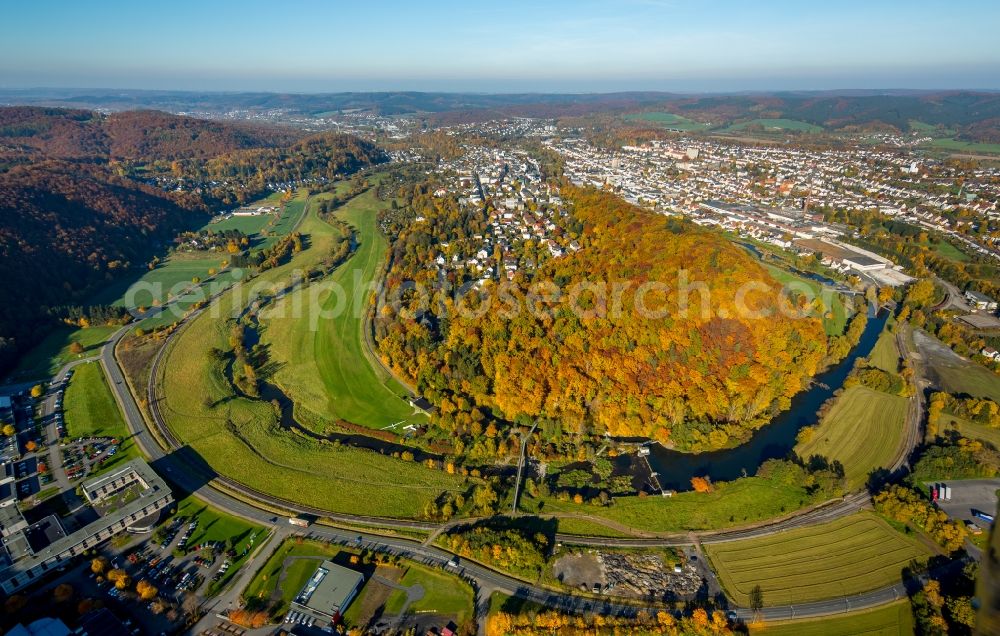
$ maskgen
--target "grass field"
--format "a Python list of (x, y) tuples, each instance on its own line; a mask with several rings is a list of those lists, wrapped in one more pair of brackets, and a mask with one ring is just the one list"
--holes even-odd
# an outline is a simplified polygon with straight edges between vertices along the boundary
[(781, 118), (775, 119), (756, 119), (745, 122), (736, 123), (726, 128), (725, 131), (744, 131), (748, 126), (758, 125), (762, 126), (765, 130), (776, 130), (802, 132), (822, 132), (824, 129), (820, 126), (801, 121)]
[(887, 327), (880, 335), (869, 357), (870, 364), (875, 367), (890, 373), (898, 373), (900, 357), (896, 343), (896, 338), (894, 334), (889, 331), (887, 322)]
[(946, 360), (936, 357), (932, 359), (930, 363), (943, 391), (956, 395), (967, 394), (975, 397), (991, 399), (1000, 403), (1000, 376), (978, 364), (961, 358), (956, 355)]
[(174, 297), (171, 303), (161, 312), (142, 320), (138, 326), (148, 332), (169, 325), (179, 322), (192, 308), (195, 304), (205, 301), (216, 293), (243, 279), (245, 274), (242, 270), (234, 269), (227, 269), (217, 274), (209, 281), (205, 281), (198, 285), (190, 285), (186, 291)]
[(795, 452), (805, 460), (813, 455), (821, 455), (831, 461), (838, 460), (843, 464), (846, 476), (851, 486), (864, 485), (871, 470), (881, 467), (888, 468), (896, 454), (902, 441), (904, 424), (909, 398), (891, 395), (861, 386), (852, 386), (842, 393), (817, 428), (811, 440), (795, 447)]
[(951, 136), (957, 133), (955, 130), (941, 127), (918, 120), (909, 120), (910, 129), (923, 135), (942, 135)]
[[(280, 593), (281, 606), (275, 614), (282, 613), (313, 572), (321, 559), (332, 559), (341, 551), (339, 547), (316, 541), (303, 541), (285, 540), (274, 552), (266, 562), (256, 573), (250, 583), (242, 593), (243, 599), (270, 599), (277, 589), (284, 569), (286, 578), (280, 581), (281, 586)], [(301, 559), (291, 562), (288, 568), (284, 568), (284, 561), (290, 557), (315, 557)]]
[[(364, 313), (368, 306), (367, 285), (377, 276), (387, 248), (386, 242), (377, 229), (376, 214), (381, 204), (371, 190), (350, 201), (339, 210), (338, 217), (352, 225), (356, 231), (358, 243), (355, 253), (323, 283), (300, 288), (262, 313), (262, 341), (271, 346), (271, 355), (281, 366), (272, 379), (295, 402), (297, 417), (302, 421), (322, 423), (341, 419), (372, 428), (380, 428), (399, 422), (423, 422), (427, 419), (404, 400), (405, 391), (383, 370), (370, 362), (365, 354), (363, 338)], [(305, 311), (295, 312), (295, 307), (305, 307)]]
[(761, 626), (751, 626), (750, 631), (751, 636), (913, 636), (915, 627), (910, 602), (902, 600), (873, 609), (857, 611), (814, 619), (793, 621), (769, 622)]
[(625, 115), (624, 119), (628, 121), (634, 121), (657, 124), (666, 128), (678, 130), (683, 132), (705, 130), (711, 128), (711, 124), (707, 124), (694, 121), (677, 114), (666, 112), (645, 112)]
[[(392, 517), (413, 517), (420, 514), (425, 503), (445, 490), (456, 491), (465, 490), (464, 478), (384, 455), (347, 446), (340, 447), (313, 440), (279, 429), (277, 415), (270, 403), (236, 396), (220, 365), (207, 354), (214, 347), (228, 350), (229, 316), (246, 305), (248, 289), (239, 288), (223, 294), (214, 308), (199, 315), (172, 341), (162, 368), (171, 370), (160, 380), (162, 393), (161, 408), (170, 428), (213, 470), (254, 488), (289, 500), (327, 510)], [(288, 264), (263, 272), (253, 283), (284, 288), (293, 272), (306, 270), (320, 260), (332, 242), (332, 228), (310, 212), (301, 229), (309, 237), (309, 248), (295, 255)]]
[(944, 139), (935, 139), (930, 142), (930, 146), (937, 149), (945, 150), (963, 153), (973, 153), (1000, 154), (1000, 144), (992, 143), (981, 143), (961, 141), (955, 139), (948, 138)]
[[(412, 603), (407, 610), (411, 613), (432, 612), (456, 617), (455, 621), (460, 624), (472, 616), (474, 605), (474, 594), (470, 585), (455, 575), (416, 564), (410, 564), (399, 582), (403, 586), (408, 587), (418, 584), (425, 590), (423, 598)], [(406, 594), (399, 590), (394, 590), (385, 603), (385, 614), (398, 614), (402, 609), (406, 599)]]
[(579, 518), (564, 518), (560, 517), (558, 520), (558, 532), (568, 534), (572, 534), (586, 536), (594, 536), (615, 538), (635, 536), (635, 535), (624, 533), (597, 522)]
[[(636, 529), (653, 532), (673, 532), (716, 529), (741, 525), (775, 517), (794, 511), (810, 503), (803, 487), (778, 484), (756, 477), (747, 477), (730, 482), (718, 483), (712, 493), (680, 492), (670, 498), (654, 497), (615, 497), (613, 506), (603, 507), (562, 502), (553, 497), (542, 500), (541, 514), (563, 512), (599, 517)], [(538, 500), (524, 498), (521, 505), (524, 510), (537, 511)], [(559, 529), (575, 527), (570, 520), (560, 518)], [(581, 528), (588, 533), (592, 528), (586, 525)]]
[(761, 586), (765, 606), (807, 602), (864, 592), (899, 582), (902, 570), (912, 560), (930, 556), (928, 550), (915, 540), (904, 536), (872, 513), (862, 512), (827, 523), (780, 533), (763, 538), (706, 545), (706, 549), (724, 588), (736, 603), (745, 606), (749, 605), (749, 593), (756, 584)]
[(67, 437), (75, 437), (100, 436), (117, 438), (120, 442), (118, 452), (102, 464), (99, 470), (95, 470), (91, 475), (97, 475), (140, 455), (109, 387), (102, 368), (98, 362), (88, 362), (76, 367), (65, 394), (64, 403), (64, 413)]
[(948, 430), (957, 430), (962, 436), (983, 441), (993, 445), (995, 448), (1000, 449), (1000, 429), (991, 427), (946, 413), (944, 413), (938, 417), (938, 422), (939, 430), (943, 431)]
[(256, 535), (256, 541), (262, 540), (265, 532), (263, 527), (249, 523), (240, 518), (229, 515), (207, 505), (195, 497), (187, 496), (179, 501), (176, 508), (176, 514), (188, 517), (190, 521), (197, 517), (199, 523), (197, 528), (189, 538), (188, 544), (193, 546), (205, 542), (235, 540), (239, 552), (249, 544), (250, 535)]
[[(193, 278), (206, 279), (209, 275), (209, 270), (220, 268), (226, 256), (222, 254), (208, 256), (189, 254), (176, 254), (168, 258), (154, 269), (147, 272), (137, 281), (132, 281), (126, 289), (118, 289), (113, 292), (117, 297), (110, 300), (114, 304), (131, 308), (140, 307), (151, 307), (154, 303), (164, 304), (172, 297), (180, 295), (194, 285)], [(104, 293), (98, 297), (104, 299)]]
[(284, 213), (265, 228), (267, 234), (260, 245), (255, 245), (255, 247), (268, 246), (282, 236), (291, 232), (295, 225), (306, 211), (306, 198), (300, 195), (290, 201), (286, 202)]
[[(118, 328), (100, 326), (85, 328), (59, 327), (48, 334), (45, 339), (21, 358), (10, 378), (15, 381), (21, 381), (50, 378), (65, 364), (75, 359), (95, 356), (99, 354), (99, 349)], [(74, 354), (69, 350), (73, 342), (78, 342), (85, 348), (82, 354)]]
[[(826, 310), (822, 318), (824, 329), (827, 335), (841, 335), (846, 328), (848, 315), (840, 294), (832, 293), (826, 306)], [(805, 285), (812, 290), (813, 297), (824, 300), (824, 288), (821, 283), (803, 278), (783, 269), (767, 263), (761, 263), (774, 279), (783, 286), (792, 283), (799, 285)]]
[(936, 242), (927, 241), (921, 244), (935, 252), (940, 256), (956, 262), (967, 262), (971, 260), (970, 256), (959, 248), (946, 240), (940, 240)]
[(973, 362), (968, 363), (949, 368), (942, 376), (942, 387), (947, 393), (958, 394), (967, 393), (973, 396), (991, 399), (1000, 403), (1000, 376)]
[(251, 236), (259, 233), (276, 219), (273, 214), (264, 214), (256, 216), (234, 216), (206, 225), (204, 229), (210, 230), (214, 232), (223, 232), (231, 230), (237, 230), (248, 236)]
[[(175, 298), (187, 296), (196, 285), (192, 282), (195, 277), (203, 281), (211, 275), (210, 270), (220, 270), (222, 263), (229, 257), (223, 253), (197, 252), (173, 252), (154, 269), (147, 272), (138, 279), (113, 286), (98, 296), (94, 301), (131, 307), (149, 307), (155, 303), (164, 304)], [(278, 221), (272, 214), (261, 217), (234, 217), (220, 223), (208, 223), (200, 229), (216, 231), (235, 228), (245, 232), (263, 223), (263, 227), (268, 233), (268, 237), (256, 237), (253, 244), (254, 250), (263, 247), (276, 240), (281, 235), (289, 232), (304, 211), (306, 195), (304, 190), (288, 203), (282, 216)], [(250, 205), (277, 205), (282, 197), (279, 193)], [(168, 324), (174, 320), (163, 320), (163, 324)]]

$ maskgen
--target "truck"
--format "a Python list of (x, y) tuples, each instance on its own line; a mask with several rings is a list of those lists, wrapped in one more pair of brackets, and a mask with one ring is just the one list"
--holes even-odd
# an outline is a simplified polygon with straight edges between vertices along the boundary
[(973, 516), (986, 522), (993, 523), (995, 519), (993, 515), (974, 509), (972, 512)]
[(299, 516), (294, 517), (290, 517), (289, 522), (290, 524), (302, 527), (310, 527), (311, 523), (310, 519)]

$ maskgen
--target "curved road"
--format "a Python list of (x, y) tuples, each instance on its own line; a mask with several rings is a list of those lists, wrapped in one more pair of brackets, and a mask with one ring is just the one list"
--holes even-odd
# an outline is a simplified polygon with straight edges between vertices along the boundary
[[(204, 308), (190, 314), (168, 338), (156, 356), (151, 374), (149, 406), (158, 432), (168, 445), (167, 453), (151, 434), (115, 356), (115, 347), (131, 327), (125, 327), (114, 334), (101, 351), (100, 361), (136, 442), (144, 454), (177, 485), (215, 507), (265, 526), (284, 525), (281, 517), (276, 523), (274, 513), (261, 509), (212, 486), (209, 482), (214, 480), (239, 493), (243, 498), (293, 512), (317, 515), (347, 524), (439, 531), (443, 525), (438, 523), (347, 515), (302, 506), (251, 490), (233, 481), (195, 469), (175, 451), (184, 446), (171, 435), (160, 414), (153, 389), (159, 366), (172, 338), (184, 329)], [(627, 539), (557, 535), (557, 540), (578, 545), (635, 547), (692, 545), (694, 535), (702, 543), (722, 542), (768, 535), (784, 530), (827, 521), (859, 510), (868, 504), (868, 494), (856, 493), (836, 502), (759, 527), (663, 537)], [(589, 597), (551, 590), (539, 585), (525, 582), (464, 559), (457, 572), (474, 582), (480, 591), (500, 591), (569, 612), (597, 612), (613, 615), (632, 615), (648, 606)], [(904, 585), (898, 584), (861, 594), (814, 602), (765, 608), (762, 613), (767, 620), (820, 616), (881, 605), (906, 596)], [(443, 549), (404, 537), (389, 537), (324, 527), (313, 527), (309, 533), (321, 539), (342, 542), (354, 542), (359, 539), (369, 548), (388, 552), (444, 567), (454, 556)], [(741, 619), (750, 620), (751, 611), (737, 608), (736, 613)], [(484, 616), (487, 596), (478, 600), (480, 619)]]

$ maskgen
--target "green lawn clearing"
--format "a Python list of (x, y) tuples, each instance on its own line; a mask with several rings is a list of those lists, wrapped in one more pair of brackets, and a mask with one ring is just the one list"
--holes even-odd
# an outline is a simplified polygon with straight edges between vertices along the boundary
[(65, 422), (68, 435), (75, 437), (82, 436), (128, 436), (128, 430), (104, 374), (100, 363), (95, 361), (82, 364), (75, 368), (64, 397)]
[[(382, 368), (368, 358), (363, 337), (365, 314), (369, 302), (367, 285), (378, 276), (387, 250), (386, 240), (377, 229), (377, 211), (383, 206), (371, 190), (346, 203), (338, 212), (338, 217), (355, 227), (358, 243), (355, 253), (327, 279), (293, 292), (262, 314), (262, 341), (271, 346), (271, 354), (280, 366), (273, 379), (295, 403), (297, 417), (321, 429), (324, 423), (340, 419), (372, 428), (381, 428), (396, 424), (426, 422), (426, 417), (406, 402), (405, 392)], [(296, 306), (306, 309), (297, 313)]]
[[(408, 588), (419, 583), (425, 592), (423, 598), (412, 603), (408, 608), (408, 612), (413, 613), (433, 612), (439, 614), (455, 616), (455, 622), (460, 624), (472, 616), (474, 605), (474, 594), (470, 585), (457, 576), (441, 571), (410, 563), (398, 584)], [(385, 603), (385, 614), (398, 614), (403, 608), (407, 596), (402, 590), (394, 590)]]
[(958, 247), (945, 240), (937, 240), (939, 241), (922, 243), (922, 245), (930, 249), (935, 252), (940, 256), (956, 262), (967, 262), (971, 260), (970, 256)]
[[(99, 355), (101, 346), (117, 331), (118, 327), (102, 326), (79, 328), (65, 326), (57, 328), (47, 335), (44, 340), (29, 351), (22, 357), (11, 376), (11, 380), (21, 382), (29, 380), (50, 378), (65, 364), (76, 359), (91, 357)], [(81, 354), (73, 354), (70, 348), (74, 342), (80, 343), (84, 350)]]
[(896, 342), (895, 334), (888, 329), (889, 322), (886, 327), (880, 335), (869, 357), (870, 364), (875, 367), (890, 373), (898, 373), (900, 357)]
[[(639, 530), (654, 532), (674, 532), (717, 529), (742, 525), (776, 517), (799, 509), (812, 502), (803, 487), (786, 485), (755, 477), (748, 477), (729, 482), (719, 482), (711, 493), (699, 493), (694, 491), (680, 492), (669, 498), (628, 496), (615, 498), (613, 505), (605, 507), (560, 501), (555, 496), (539, 500), (526, 497), (520, 502), (523, 510), (544, 515), (550, 513), (575, 513), (584, 516), (605, 518), (612, 522)], [(560, 532), (565, 527), (574, 527), (571, 519), (559, 518)], [(581, 526), (588, 535), (593, 526)]]
[(979, 143), (962, 141), (950, 138), (945, 139), (935, 139), (930, 142), (930, 146), (937, 149), (945, 150), (963, 153), (973, 153), (1000, 154), (1000, 144), (994, 143)]
[(749, 127), (758, 125), (764, 128), (764, 130), (807, 132), (813, 133), (825, 130), (820, 126), (802, 121), (782, 118), (772, 119), (765, 118), (763, 119), (756, 119), (731, 125), (724, 130), (729, 131), (743, 131)]
[(252, 236), (258, 234), (270, 224), (276, 220), (274, 214), (262, 214), (254, 216), (234, 216), (210, 223), (204, 229), (219, 233), (232, 230), (236, 230), (248, 236)]
[(842, 297), (839, 293), (826, 290), (822, 284), (816, 281), (806, 279), (786, 270), (767, 263), (762, 263), (774, 280), (783, 286), (791, 284), (790, 291), (798, 291), (811, 290), (812, 297), (823, 301), (825, 309), (822, 318), (824, 329), (828, 336), (841, 335), (846, 328), (848, 316)]
[[(155, 304), (161, 305), (181, 297), (189, 296), (192, 289), (200, 285), (193, 280), (205, 281), (215, 272), (221, 271), (223, 263), (228, 260), (228, 255), (223, 252), (173, 252), (153, 269), (145, 273), (136, 281), (128, 281), (110, 288), (98, 296), (95, 302), (102, 302), (131, 307), (149, 307)], [(288, 233), (304, 213), (307, 194), (306, 190), (301, 190), (294, 199), (287, 202), (280, 217), (269, 215), (258, 217), (233, 217), (222, 222), (205, 224), (201, 230), (220, 231), (224, 229), (240, 229), (253, 237), (253, 249), (265, 247), (283, 234)], [(249, 205), (278, 205), (281, 201), (280, 193)], [(266, 237), (247, 232), (263, 223), (262, 227), (257, 231), (266, 233)], [(163, 324), (174, 322), (164, 320)]]
[(114, 456), (107, 459), (91, 473), (92, 477), (141, 455), (134, 441), (108, 384), (100, 363), (95, 361), (82, 364), (75, 368), (64, 397), (64, 414), (67, 436), (72, 438), (81, 437), (110, 437), (119, 439), (119, 448)]
[(615, 538), (636, 536), (634, 535), (625, 533), (597, 522), (581, 518), (568, 518), (560, 517), (558, 520), (558, 533), (586, 536), (591, 536)]
[(645, 112), (625, 115), (624, 120), (633, 122), (652, 123), (667, 128), (684, 132), (704, 130), (711, 128), (711, 124), (697, 122), (677, 114), (666, 112)]
[(863, 386), (852, 386), (843, 392), (815, 430), (812, 439), (795, 447), (795, 452), (804, 459), (819, 454), (830, 461), (837, 460), (843, 464), (848, 482), (854, 487), (863, 485), (871, 471), (877, 468), (888, 468), (895, 458), (903, 438), (908, 399), (873, 390)]
[(831, 522), (783, 532), (762, 538), (704, 545), (724, 589), (736, 603), (747, 607), (751, 589), (758, 584), (762, 588), (764, 604), (769, 606), (814, 601), (864, 592), (900, 582), (902, 570), (914, 559), (922, 559), (931, 556), (929, 550), (916, 540), (904, 536), (874, 514), (863, 511)]
[(915, 628), (911, 605), (905, 599), (873, 609), (855, 611), (845, 614), (840, 614), (805, 620), (783, 621), (771, 621), (759, 626), (751, 625), (750, 630), (751, 636), (913, 636)]

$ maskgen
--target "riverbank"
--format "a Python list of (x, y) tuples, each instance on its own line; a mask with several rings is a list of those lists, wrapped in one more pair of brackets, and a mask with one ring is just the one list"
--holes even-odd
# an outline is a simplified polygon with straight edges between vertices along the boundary
[(803, 427), (816, 424), (818, 420), (817, 413), (843, 384), (858, 358), (870, 355), (889, 317), (888, 311), (869, 318), (858, 343), (844, 359), (815, 377), (811, 387), (792, 398), (790, 408), (779, 414), (768, 424), (757, 431), (749, 441), (734, 448), (695, 454), (668, 449), (660, 444), (651, 445), (648, 460), (662, 487), (668, 490), (683, 490), (689, 488), (692, 476), (709, 477), (713, 482), (728, 481), (755, 474), (758, 468), (767, 460), (784, 458), (795, 447), (797, 434)]

